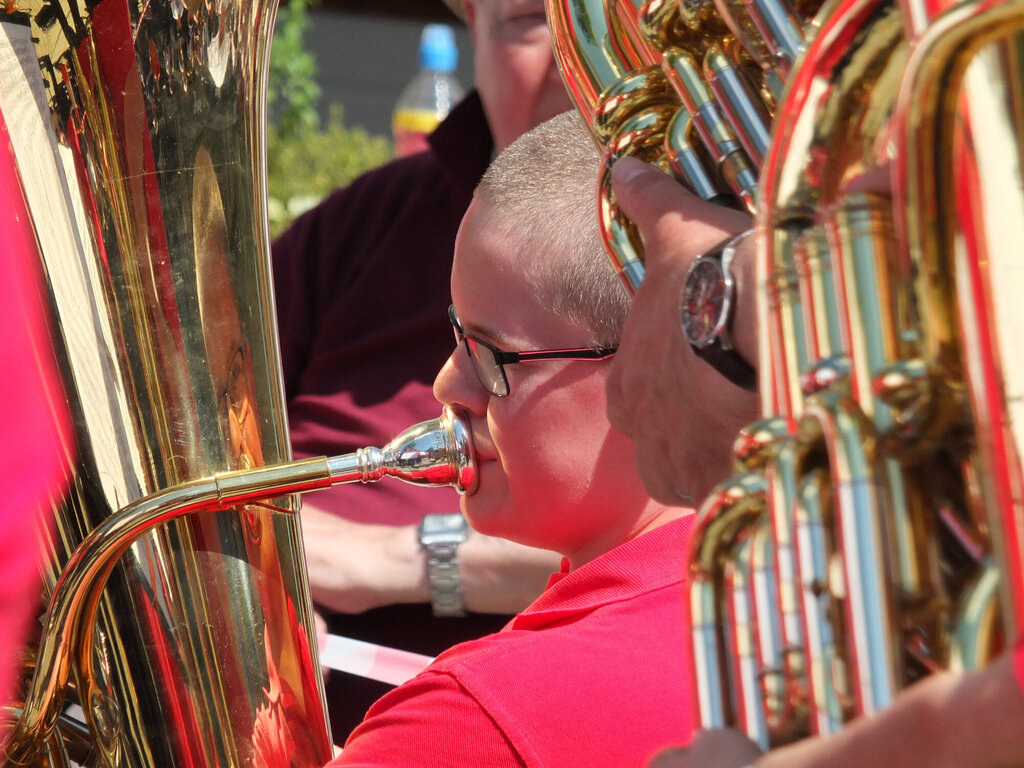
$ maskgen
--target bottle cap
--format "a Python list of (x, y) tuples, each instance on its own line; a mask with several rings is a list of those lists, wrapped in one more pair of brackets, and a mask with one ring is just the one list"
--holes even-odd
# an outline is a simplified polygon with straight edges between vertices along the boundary
[(458, 50), (455, 41), (453, 29), (449, 26), (444, 24), (427, 24), (422, 31), (419, 54), (421, 68), (448, 73), (454, 72), (457, 64)]

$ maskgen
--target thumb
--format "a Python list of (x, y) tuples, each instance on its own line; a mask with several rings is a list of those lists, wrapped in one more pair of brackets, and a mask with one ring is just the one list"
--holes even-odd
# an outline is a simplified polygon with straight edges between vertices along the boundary
[[(674, 219), (679, 223), (696, 222), (723, 233), (741, 231), (750, 226), (750, 217), (745, 213), (706, 201), (692, 193), (680, 183), (655, 166), (643, 162), (631, 157), (624, 157), (617, 160), (612, 167), (612, 186), (616, 201), (623, 211), (638, 227), (645, 241), (649, 242), (656, 237), (658, 225), (668, 217)], [(708, 245), (714, 245), (714, 236)]]
[(681, 185), (656, 166), (641, 161), (633, 157), (624, 157), (615, 161), (612, 167), (612, 186), (616, 201), (629, 218), (643, 230), (649, 230), (658, 219), (665, 215), (676, 211), (687, 202), (687, 192)]

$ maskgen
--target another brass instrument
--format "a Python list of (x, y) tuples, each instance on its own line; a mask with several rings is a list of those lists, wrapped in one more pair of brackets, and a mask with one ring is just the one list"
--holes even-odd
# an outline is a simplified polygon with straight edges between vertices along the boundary
[(642, 246), (634, 227), (617, 208), (610, 184), (610, 167), (615, 158), (628, 155), (659, 165), (703, 198), (755, 211), (759, 168), (768, 146), (772, 112), (786, 76), (813, 27), (813, 15), (819, 0), (807, 0), (792, 8), (786, 0), (696, 0), (692, 2), (662, 0), (547, 0), (547, 11), (556, 57), (572, 98), (606, 155), (601, 171), (599, 205), (601, 233), (627, 291), (634, 292), (643, 277)]
[(698, 657), (702, 724), (739, 726), (766, 748), (803, 735), (832, 733), (850, 719), (885, 708), (902, 688), (935, 669), (978, 669), (1020, 632), (1024, 590), (1020, 446), (1014, 415), (1021, 370), (1015, 359), (1020, 322), (1006, 303), (1021, 267), (999, 252), (1018, 239), (1024, 219), (1020, 130), (1023, 99), (1020, 49), (1024, 3), (971, 3), (940, 13), (922, 5), (845, 1), (823, 10), (820, 29), (796, 67), (778, 110), (771, 148), (764, 163), (757, 220), (762, 412), (769, 416), (739, 437), (740, 474), (720, 486), (702, 508), (691, 570), (690, 606)]
[[(1024, 4), (1018, 0), (976, 0), (951, 6), (913, 0), (830, 0), (818, 12), (772, 109), (772, 129), (751, 197), (755, 201), (761, 418), (736, 438), (736, 475), (721, 484), (701, 507), (690, 560), (689, 595), (700, 726), (736, 726), (767, 749), (808, 735), (833, 733), (851, 719), (886, 707), (903, 687), (934, 670), (980, 668), (1024, 629), (1024, 484), (1022, 314), (1018, 308), (1024, 265), (1017, 250), (1024, 239)], [(609, 149), (665, 164), (659, 141), (623, 122), (622, 143), (637, 135), (638, 149)], [(605, 20), (630, 16), (611, 2)], [(587, 45), (612, 38), (580, 33)], [(616, 256), (619, 269), (639, 271)], [(578, 25), (557, 32), (572, 38)], [(573, 38), (563, 48), (585, 45)]]
[(331, 459), (290, 462), (270, 279), (265, 186), (265, 79), (275, 4), (270, 0), (124, 2), (120, 0), (11, 0), (0, 14), (0, 162), (13, 169), (18, 189), (5, 189), (3, 199), (23, 209), (9, 219), (25, 229), (43, 269), (56, 331), (51, 341), (74, 434), (68, 436), (68, 481), (49, 501), (44, 581), (49, 602), (22, 702), (2, 702), (4, 764), (115, 766), (321, 766), (332, 754), (297, 512), (297, 491), (394, 475), (418, 483), (471, 488), (474, 476), (468, 433), (451, 413), (417, 427), (389, 446)]

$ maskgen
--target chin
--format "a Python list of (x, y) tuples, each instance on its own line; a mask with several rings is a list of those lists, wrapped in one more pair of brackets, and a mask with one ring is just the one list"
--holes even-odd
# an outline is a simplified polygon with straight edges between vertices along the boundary
[(468, 523), (476, 532), (486, 536), (497, 537), (517, 541), (514, 530), (511, 530), (504, 517), (495, 515), (493, 510), (486, 508), (475, 507), (464, 498), (462, 505), (462, 512)]
[(502, 499), (484, 495), (478, 498), (479, 491), (472, 496), (462, 498), (461, 509), (468, 523), (477, 533), (531, 546), (538, 546), (531, 541), (531, 532), (523, 529), (526, 524), (521, 515), (516, 515), (515, 506)]
[(507, 505), (502, 504), (496, 493), (498, 484), (493, 476), (488, 480), (488, 475), (493, 475), (484, 469), (480, 474), (477, 490), (471, 495), (461, 497), (460, 506), (463, 514), (467, 521), (474, 530), (485, 535), (509, 538), (507, 533), (509, 516), (505, 511)]

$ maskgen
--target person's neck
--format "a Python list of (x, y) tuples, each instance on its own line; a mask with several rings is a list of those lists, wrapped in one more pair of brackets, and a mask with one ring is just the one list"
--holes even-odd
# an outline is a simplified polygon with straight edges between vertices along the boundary
[(668, 506), (652, 501), (641, 517), (623, 531), (615, 531), (600, 539), (592, 541), (588, 545), (573, 553), (563, 553), (570, 565), (570, 570), (574, 570), (621, 545), (666, 524), (697, 513), (693, 508)]

